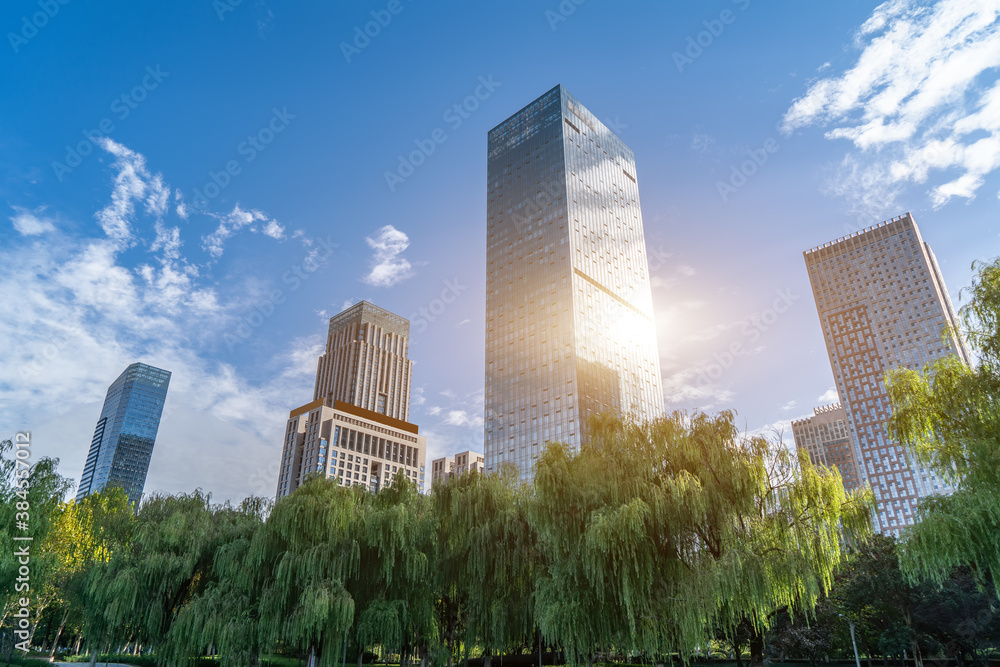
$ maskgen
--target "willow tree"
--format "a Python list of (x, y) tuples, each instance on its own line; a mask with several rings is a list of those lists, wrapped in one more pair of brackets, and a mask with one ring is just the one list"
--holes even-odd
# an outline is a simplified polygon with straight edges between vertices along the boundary
[(97, 493), (92, 493), (79, 502), (71, 500), (67, 505), (67, 512), (60, 520), (68, 522), (63, 535), (63, 543), (57, 553), (62, 553), (65, 568), (61, 571), (58, 586), (64, 609), (50, 652), (50, 659), (54, 658), (59, 639), (71, 617), (86, 617), (87, 601), (87, 582), (92, 570), (110, 560), (113, 554), (124, 548), (130, 539), (135, 523), (135, 512), (124, 490), (119, 487), (111, 486)]
[(772, 614), (779, 608), (801, 613), (812, 608), (829, 585), (842, 555), (842, 535), (867, 531), (871, 495), (847, 496), (837, 471), (812, 467), (804, 457), (797, 459), (780, 444), (738, 433), (731, 412), (716, 416), (675, 414), (645, 425), (606, 415), (591, 419), (590, 437), (578, 454), (561, 445), (549, 446), (535, 468), (535, 496), (531, 514), (542, 558), (539, 567), (536, 608), (539, 626), (547, 638), (563, 645), (574, 663), (599, 651), (615, 649), (658, 656), (678, 651), (683, 657), (710, 638), (714, 626), (732, 632), (743, 622), (753, 630), (751, 653), (754, 663), (762, 662), (762, 634)]
[(342, 646), (355, 617), (355, 604), (345, 585), (347, 580), (358, 573), (360, 555), (358, 520), (370, 494), (358, 487), (346, 488), (321, 477), (313, 477), (289, 496), (276, 503), (263, 527), (254, 537), (248, 556), (248, 569), (256, 573), (260, 587), (259, 616), (260, 643), (266, 646), (282, 642), (308, 651), (322, 667), (333, 667), (343, 657)]
[(391, 486), (374, 495), (365, 495), (364, 511), (358, 515), (359, 567), (347, 586), (356, 606), (355, 638), (357, 645), (357, 663), (360, 667), (364, 650), (376, 646), (400, 653), (403, 664), (414, 651), (424, 657), (439, 641), (434, 611), (435, 597), (435, 520), (429, 498), (420, 494), (415, 484), (398, 475)]
[(481, 647), (487, 657), (520, 648), (532, 642), (535, 539), (527, 514), (528, 487), (519, 484), (514, 468), (505, 468), (500, 473), (485, 475), (474, 472), (454, 477), (436, 486), (433, 497), (438, 524), (440, 612), (450, 655), (454, 655), (456, 642), (460, 635), (466, 647), (473, 645)]
[(88, 624), (93, 630), (88, 637), (91, 649), (96, 653), (108, 642), (135, 642), (155, 651), (166, 646), (174, 622), (183, 608), (202, 592), (211, 580), (213, 560), (218, 549), (228, 538), (228, 525), (234, 520), (228, 505), (212, 506), (209, 497), (196, 490), (193, 494), (173, 496), (155, 495), (145, 501), (138, 512), (134, 530), (125, 547), (115, 552), (106, 563), (98, 563), (89, 576), (87, 594)]
[[(20, 599), (27, 597), (31, 602), (30, 608), (33, 619), (32, 630), (41, 614), (52, 599), (54, 579), (58, 573), (61, 561), (59, 555), (45, 551), (44, 545), (53, 539), (63, 504), (62, 499), (71, 487), (71, 482), (57, 473), (58, 459), (43, 458), (33, 463), (17, 456), (17, 450), (9, 439), (0, 443), (0, 529), (8, 546), (0, 555), (0, 603), (3, 607), (0, 623), (5, 621)], [(35, 546), (30, 548), (31, 570), (31, 582), (18, 581), (20, 569), (23, 565), (17, 552), (27, 542)], [(25, 583), (30, 583), (31, 591), (24, 590)], [(13, 538), (31, 538), (18, 542)]]
[(163, 655), (178, 660), (185, 657), (202, 655), (207, 652), (217, 654), (222, 667), (256, 667), (262, 650), (260, 631), (260, 590), (262, 585), (260, 569), (251, 564), (250, 550), (254, 539), (263, 526), (264, 518), (271, 504), (262, 498), (250, 497), (235, 507), (224, 506), (216, 509), (221, 530), (204, 590), (188, 602), (180, 611), (170, 630), (167, 642), (162, 651)]
[[(928, 364), (921, 372), (905, 369), (890, 372), (887, 382), (893, 413), (889, 423), (891, 435), (908, 446), (920, 464), (934, 471), (955, 488), (951, 495), (924, 498), (918, 507), (916, 524), (906, 531), (900, 554), (904, 570), (914, 581), (921, 575), (942, 583), (956, 566), (970, 565), (982, 581), (991, 581), (1000, 596), (1000, 260), (972, 265), (977, 273), (969, 290), (971, 299), (959, 312), (964, 335), (978, 358), (978, 364), (971, 368), (952, 355)], [(959, 334), (947, 330), (941, 335), (950, 343)]]

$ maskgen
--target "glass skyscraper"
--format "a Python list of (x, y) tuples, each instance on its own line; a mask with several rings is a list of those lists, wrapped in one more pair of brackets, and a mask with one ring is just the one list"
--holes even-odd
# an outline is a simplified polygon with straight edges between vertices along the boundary
[(118, 486), (125, 490), (131, 503), (137, 506), (141, 498), (170, 379), (171, 372), (140, 363), (134, 363), (129, 366), (109, 388), (100, 417), (97, 423), (77, 494), (78, 501), (109, 486)]
[(650, 283), (633, 152), (561, 86), (557, 86), (488, 132), (488, 167), (485, 419), (484, 452), (488, 471), (509, 462), (517, 467), (523, 480), (531, 479), (533, 465), (547, 442), (562, 442), (578, 448), (584, 438), (587, 418), (607, 410), (646, 421), (663, 415), (663, 399)]
[(957, 318), (931, 248), (923, 241), (913, 217), (909, 213), (804, 252), (804, 256), (840, 399), (844, 409), (861, 482), (870, 484), (878, 501), (873, 524), (882, 533), (898, 535), (901, 528), (913, 524), (918, 499), (952, 490), (933, 471), (920, 466), (903, 446), (891, 440), (884, 426), (892, 410), (884, 381), (886, 371), (896, 368), (922, 369), (930, 361), (954, 354), (968, 365), (970, 357), (961, 338), (955, 336)]

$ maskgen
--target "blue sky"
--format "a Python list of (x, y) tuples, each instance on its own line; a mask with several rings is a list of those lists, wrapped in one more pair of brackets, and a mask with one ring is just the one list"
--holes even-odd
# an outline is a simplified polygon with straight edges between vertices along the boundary
[[(32, 429), (35, 455), (60, 456), (63, 473), (78, 478), (107, 386), (131, 361), (151, 362), (174, 373), (146, 489), (176, 492), (202, 487), (221, 499), (273, 493), (286, 412), (309, 400), (328, 316), (364, 298), (413, 320), (414, 393), (410, 417), (428, 436), (430, 456), (482, 446), (486, 133), (491, 127), (560, 82), (634, 149), (653, 284), (667, 409), (735, 409), (749, 430), (785, 424), (831, 398), (832, 379), (801, 251), (910, 210), (935, 252), (954, 300), (970, 279), (970, 262), (997, 255), (997, 199), (1000, 188), (1000, 27), (996, 3), (965, 0), (813, 3), (716, 0), (712, 2), (351, 2), (322, 7), (247, 0), (170, 3), (6, 2), (0, 11), (0, 313), (0, 422), (7, 430)], [(411, 172), (399, 160), (438, 138)], [(724, 353), (737, 341), (749, 351), (731, 360)]]

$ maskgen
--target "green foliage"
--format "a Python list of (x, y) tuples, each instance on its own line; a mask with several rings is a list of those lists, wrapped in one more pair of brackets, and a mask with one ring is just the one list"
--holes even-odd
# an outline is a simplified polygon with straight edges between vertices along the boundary
[(323, 667), (336, 664), (342, 639), (354, 622), (355, 604), (345, 586), (345, 580), (358, 574), (360, 559), (360, 546), (357, 539), (358, 521), (362, 506), (371, 500), (368, 493), (360, 488), (340, 487), (328, 480), (314, 477), (286, 499), (276, 504), (267, 521), (255, 537), (249, 551), (249, 568), (259, 587), (260, 642), (265, 646), (284, 642), (315, 651)]
[(718, 630), (735, 637), (737, 627), (749, 630), (752, 647), (779, 608), (796, 615), (810, 610), (830, 583), (845, 538), (865, 533), (870, 498), (845, 495), (837, 473), (812, 467), (777, 443), (738, 433), (728, 412), (716, 417), (678, 415), (645, 426), (607, 416), (591, 422), (591, 440), (580, 453), (552, 444), (538, 463), (534, 485), (520, 485), (515, 470), (455, 477), (425, 497), (404, 477), (377, 495), (315, 476), (277, 504), (251, 498), (237, 506), (212, 504), (208, 495), (152, 496), (134, 513), (121, 490), (111, 489), (79, 503), (62, 503), (59, 479), (38, 468), (39, 486), (54, 498), (45, 520), (48, 557), (56, 564), (46, 576), (64, 624), (72, 609), (80, 609), (87, 646), (93, 651), (139, 646), (159, 664), (193, 664), (202, 659), (223, 667), (264, 664), (262, 656), (278, 651), (328, 667), (377, 649), (405, 664), (415, 657), (435, 666), (451, 662), (464, 651), (465, 657), (513, 655), (548, 643), (577, 661), (608, 651), (659, 658), (676, 651), (686, 658)]
[(532, 516), (541, 554), (536, 592), (536, 616), (544, 635), (565, 647), (572, 661), (610, 647), (656, 655), (679, 651), (683, 655), (708, 640), (707, 629), (715, 625), (732, 631), (746, 618), (758, 632), (776, 609), (810, 610), (830, 583), (842, 556), (840, 536), (866, 534), (871, 497), (864, 494), (846, 495), (837, 472), (812, 467), (804, 457), (797, 460), (783, 447), (760, 437), (741, 437), (730, 414), (687, 416), (678, 413), (645, 426), (607, 416), (590, 422), (591, 439), (578, 455), (561, 446), (550, 446), (537, 464)]
[[(931, 468), (957, 488), (952, 495), (931, 497), (920, 502), (917, 524), (908, 530), (900, 553), (904, 569), (913, 581), (925, 576), (942, 583), (955, 567), (969, 564), (983, 582), (991, 581), (1000, 595), (1000, 327), (1000, 260), (973, 266), (979, 271), (970, 289), (971, 300), (960, 312), (965, 336), (979, 357), (978, 365), (971, 369), (954, 356), (935, 361), (920, 372), (904, 369), (893, 371), (886, 380), (894, 413), (888, 423), (892, 437), (908, 445), (922, 466)], [(943, 335), (947, 338), (957, 335), (946, 330)]]
[(460, 631), (466, 644), (476, 645), (489, 654), (498, 654), (530, 644), (533, 625), (532, 607), (534, 582), (535, 536), (528, 515), (529, 488), (518, 483), (516, 470), (506, 467), (500, 474), (488, 475), (473, 473), (454, 477), (436, 486), (433, 497), (438, 529), (440, 594), (445, 602), (440, 607), (441, 623), (449, 645), (453, 646)]
[[(67, 544), (59, 528), (66, 523), (59, 521), (64, 509), (62, 498), (70, 487), (70, 482), (57, 473), (58, 459), (43, 458), (34, 463), (16, 456), (17, 449), (9, 439), (0, 443), (0, 528), (6, 548), (0, 551), (0, 602), (3, 606), (2, 615), (5, 619), (19, 598), (28, 597), (31, 601), (30, 610), (35, 621), (58, 593), (54, 583), (66, 561), (65, 548)], [(31, 554), (31, 578), (29, 590), (17, 591), (20, 564), (13, 545), (24, 546), (14, 541), (14, 537), (29, 537)], [(58, 541), (62, 548), (54, 546)]]
[(360, 550), (360, 566), (355, 577), (348, 582), (348, 589), (360, 612), (355, 635), (360, 650), (377, 644), (391, 651), (427, 650), (438, 641), (434, 604), (436, 591), (434, 578), (436, 549), (435, 519), (430, 499), (420, 494), (414, 484), (400, 476), (392, 485), (373, 497), (362, 491), (367, 502), (358, 517), (358, 542)]

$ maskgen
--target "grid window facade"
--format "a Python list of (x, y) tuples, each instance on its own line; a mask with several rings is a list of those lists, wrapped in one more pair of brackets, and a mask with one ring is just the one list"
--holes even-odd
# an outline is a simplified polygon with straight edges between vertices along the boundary
[(813, 417), (792, 422), (793, 435), (797, 448), (805, 450), (814, 465), (837, 468), (841, 475), (844, 486), (847, 491), (853, 491), (861, 486), (861, 477), (853, 454), (845, 410), (839, 403), (831, 406), (815, 408)]
[(348, 486), (363, 486), (376, 493), (398, 475), (405, 476), (424, 491), (426, 439), (418, 434), (418, 427), (408, 422), (411, 363), (408, 357), (409, 321), (363, 300), (330, 319), (326, 350), (319, 359), (313, 401), (292, 411), (286, 424), (276, 496), (280, 498), (291, 493), (313, 475), (322, 475)]
[(130, 502), (137, 507), (140, 502), (171, 376), (171, 372), (136, 362), (129, 366), (109, 388), (92, 440), (76, 497), (78, 501), (109, 486), (118, 486), (125, 490)]
[(910, 213), (807, 251), (804, 255), (838, 391), (846, 413), (853, 454), (863, 483), (871, 484), (877, 500), (875, 526), (883, 533), (898, 535), (901, 528), (913, 524), (917, 502), (924, 496), (952, 491), (940, 478), (918, 466), (903, 446), (890, 440), (884, 425), (891, 410), (885, 386), (885, 371), (896, 368), (922, 369), (927, 363), (953, 353), (969, 364), (965, 342), (950, 333), (957, 330), (955, 313), (931, 249), (923, 240)]
[(579, 447), (589, 415), (608, 410), (647, 420), (664, 414), (649, 276), (633, 154), (621, 141), (562, 87), (557, 86), (493, 129), (488, 136), (487, 213), (486, 380), (484, 455), (486, 470), (496, 470), (506, 462), (514, 465), (526, 481), (545, 443), (556, 441)]

